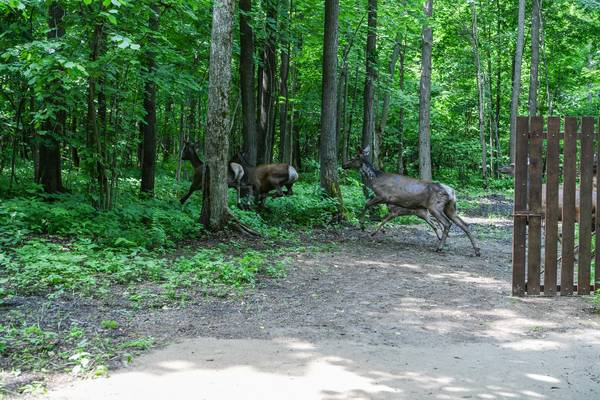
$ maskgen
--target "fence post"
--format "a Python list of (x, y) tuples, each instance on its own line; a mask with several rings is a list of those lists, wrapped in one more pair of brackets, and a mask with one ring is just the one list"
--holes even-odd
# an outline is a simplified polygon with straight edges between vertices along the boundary
[(557, 256), (558, 244), (558, 218), (559, 214), (558, 203), (559, 172), (560, 130), (560, 117), (548, 117), (546, 169), (546, 178), (547, 176), (546, 188), (545, 238), (544, 261), (544, 296), (552, 296), (556, 295), (557, 289)]
[(577, 119), (574, 117), (565, 117), (565, 124), (564, 151), (564, 169), (563, 192), (562, 245), (561, 288), (561, 295), (573, 295), (574, 270), (574, 233), (576, 197), (576, 168), (577, 146)]
[(530, 127), (531, 137), (529, 142), (528, 173), (528, 209), (530, 214), (528, 218), (528, 228), (527, 277), (527, 293), (533, 295), (540, 295), (540, 289), (541, 247), (541, 221), (542, 217), (541, 198), (542, 168), (543, 118), (538, 116), (532, 116), (530, 122)]
[(581, 173), (580, 192), (580, 210), (579, 233), (579, 251), (578, 274), (578, 294), (583, 295), (590, 295), (590, 290), (591, 247), (591, 239), (592, 219), (587, 217), (592, 215), (592, 198), (593, 154), (593, 136), (594, 122), (592, 117), (584, 117), (582, 121), (581, 149), (580, 168)]
[(513, 255), (513, 271), (512, 294), (518, 296), (523, 296), (525, 293), (525, 271), (526, 241), (526, 228), (527, 217), (525, 213), (527, 204), (527, 163), (528, 143), (529, 121), (529, 117), (517, 117), (515, 152), (515, 191), (514, 214)]

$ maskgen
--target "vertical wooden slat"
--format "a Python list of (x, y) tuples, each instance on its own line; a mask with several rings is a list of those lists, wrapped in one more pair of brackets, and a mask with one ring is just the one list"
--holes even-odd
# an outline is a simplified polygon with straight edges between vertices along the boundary
[(513, 277), (512, 294), (518, 296), (523, 296), (525, 292), (525, 272), (526, 242), (526, 227), (527, 217), (519, 213), (526, 211), (527, 201), (527, 165), (529, 117), (517, 117), (515, 152), (515, 190), (514, 213), (513, 238)]
[(527, 272), (527, 293), (531, 295), (540, 295), (540, 289), (541, 247), (541, 198), (542, 172), (542, 164), (543, 118), (538, 116), (533, 116), (530, 122), (530, 133), (528, 167), (528, 210), (532, 213), (528, 219), (528, 233)]
[(558, 207), (559, 161), (559, 145), (560, 117), (548, 117), (548, 123), (547, 146), (546, 171), (547, 180), (546, 187), (545, 233), (544, 276), (544, 295), (548, 296), (552, 296), (556, 295), (557, 287), (557, 267), (558, 221), (559, 211)]
[(593, 157), (593, 134), (594, 122), (592, 117), (584, 117), (582, 121), (581, 146), (580, 171), (581, 176), (580, 189), (580, 210), (579, 233), (578, 282), (578, 294), (583, 295), (590, 295), (591, 244), (592, 204), (592, 179)]
[[(595, 280), (595, 289), (600, 291), (600, 218), (596, 217), (595, 220)], [(600, 164), (600, 137), (595, 133), (596, 141), (596, 162)], [(596, 205), (595, 209), (596, 211), (600, 210), (600, 197), (597, 192), (598, 190), (596, 187), (595, 191), (596, 195)], [(596, 180), (598, 179), (597, 177), (599, 165), (596, 165)], [(600, 129), (600, 118), (598, 121), (599, 131)]]
[(573, 117), (565, 117), (565, 124), (564, 151), (564, 172), (563, 191), (562, 230), (562, 254), (561, 277), (561, 295), (570, 295), (573, 293), (574, 251), (574, 238), (576, 179), (577, 133), (577, 119)]

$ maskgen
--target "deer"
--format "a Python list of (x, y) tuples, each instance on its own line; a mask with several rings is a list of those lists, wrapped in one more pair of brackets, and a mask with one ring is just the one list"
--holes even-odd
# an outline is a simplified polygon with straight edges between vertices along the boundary
[[(190, 161), (194, 169), (194, 175), (188, 193), (180, 199), (180, 203), (183, 205), (195, 191), (202, 189), (204, 168), (204, 163), (198, 156), (196, 150), (198, 143), (192, 144), (185, 140), (181, 155), (181, 159)], [(227, 183), (229, 187), (235, 188), (237, 193), (236, 204), (239, 208), (240, 200), (241, 183), (244, 175), (244, 169), (240, 164), (233, 162), (229, 162), (228, 175)]]
[(373, 191), (375, 196), (367, 201), (361, 214), (359, 220), (362, 229), (364, 230), (364, 221), (367, 210), (373, 206), (380, 204), (385, 204), (403, 209), (401, 212), (413, 211), (413, 213), (427, 221), (427, 217), (422, 213), (414, 212), (418, 210), (426, 210), (442, 226), (443, 232), (435, 251), (441, 252), (453, 222), (469, 237), (476, 256), (480, 256), (480, 250), (468, 228), (467, 224), (458, 216), (456, 208), (457, 199), (454, 190), (447, 185), (413, 178), (398, 174), (382, 172), (375, 168), (369, 161), (370, 145), (363, 149), (358, 149), (357, 155), (343, 164), (343, 169), (354, 169), (359, 170), (367, 187)]
[[(293, 194), (293, 185), (299, 178), (299, 174), (293, 166), (285, 163), (279, 163), (263, 164), (256, 166), (250, 165), (241, 153), (237, 153), (231, 163), (236, 163), (242, 166), (244, 173), (242, 181), (242, 186), (249, 191), (250, 196), (253, 196), (258, 204), (262, 206), (269, 192), (275, 189), (277, 194), (271, 197), (289, 196)], [(281, 188), (286, 187), (285, 193)]]

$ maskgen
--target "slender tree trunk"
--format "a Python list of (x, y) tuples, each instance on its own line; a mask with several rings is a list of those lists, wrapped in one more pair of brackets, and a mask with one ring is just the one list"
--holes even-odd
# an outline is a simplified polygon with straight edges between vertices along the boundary
[[(431, 84), (432, 52), (432, 41), (433, 43), (432, 29), (428, 20), (422, 30), (422, 64), (420, 86), (419, 125), (419, 169), (421, 179), (432, 180), (431, 149), (430, 116)], [(426, 0), (424, 7), (425, 14), (427, 18), (432, 17), (432, 12), (433, 0)]]
[(171, 124), (171, 119), (173, 115), (173, 97), (168, 97), (165, 107), (164, 121), (163, 124), (164, 128), (162, 133), (163, 145), (163, 163), (169, 160), (172, 154), (173, 140), (173, 127)]
[(276, 70), (276, 51), (275, 47), (276, 43), (277, 9), (277, 0), (265, 0), (266, 14), (267, 19), (265, 28), (266, 32), (266, 37), (263, 52), (263, 61), (261, 81), (262, 88), (260, 92), (260, 103), (259, 136), (257, 161), (259, 164), (271, 162), (272, 154), (272, 141), (273, 131), (275, 98), (274, 94)]
[(285, 150), (290, 140), (287, 130), (288, 99), (288, 75), (290, 63), (290, 52), (289, 31), (290, 23), (289, 18), (290, 0), (282, 0), (282, 10), (283, 20), (281, 24), (281, 52), (279, 98), (282, 99), (279, 110), (280, 142), (279, 153), (279, 158), (280, 162), (288, 163), (291, 161), (285, 158)]
[[(402, 50), (402, 46), (401, 41), (402, 41), (401, 34), (397, 33), (393, 50), (390, 58), (388, 70), (388, 75), (384, 89), (384, 94), (383, 103), (379, 125), (376, 130), (377, 135), (376, 146), (380, 155), (382, 152), (382, 143), (388, 118), (390, 105), (391, 89), (393, 81), (394, 71), (396, 67), (396, 64)], [(379, 163), (380, 168), (383, 164), (382, 157), (374, 157), (379, 160)]]
[(181, 178), (182, 163), (181, 154), (183, 148), (185, 137), (185, 128), (184, 119), (185, 107), (183, 102), (180, 107), (179, 128), (178, 151), (178, 160), (176, 174), (176, 179), (178, 183)]
[(539, 56), (539, 49), (540, 17), (541, 13), (540, 0), (532, 0), (532, 16), (531, 39), (531, 62), (530, 77), (529, 96), (528, 107), (529, 115), (533, 116), (537, 115), (537, 100), (538, 78)]
[[(289, 148), (290, 148), (291, 155), (290, 159), (292, 164), (297, 170), (301, 170), (301, 152), (300, 141), (301, 127), (299, 123), (300, 118), (300, 114), (295, 101), (292, 104), (292, 108), (290, 126), (290, 130), (292, 141)], [(301, 83), (299, 77), (299, 72), (296, 63), (292, 63), (292, 78), (293, 76), (292, 85), (292, 97), (298, 97), (301, 87)], [(301, 54), (303, 43), (303, 38), (301, 33), (296, 39), (296, 51)]]
[(338, 40), (337, 36), (339, 5), (339, 0), (325, 0), (325, 16), (324, 29), (322, 94), (321, 117), (320, 156), (320, 182), (322, 188), (328, 196), (337, 198), (341, 205), (342, 199), (338, 181), (337, 164), (336, 124), (337, 112), (337, 58)]
[[(154, 189), (156, 158), (156, 85), (153, 79), (156, 70), (155, 53), (151, 47), (154, 45), (155, 40), (151, 35), (150, 42), (150, 49), (146, 51), (144, 58), (144, 65), (147, 73), (144, 90), (144, 107), (146, 114), (142, 127), (143, 137), (143, 152), (141, 172), (141, 192), (149, 196), (154, 196)], [(148, 25), (152, 35), (158, 33), (159, 29), (159, 7), (157, 2), (154, 2), (151, 7)]]
[(212, 26), (207, 116), (207, 130), (211, 133), (205, 136), (206, 166), (204, 177), (203, 200), (200, 222), (208, 229), (212, 231), (218, 231), (224, 229), (229, 218), (229, 213), (227, 205), (227, 163), (229, 142), (228, 133), (230, 125), (229, 116), (229, 96), (231, 84), (232, 28), (234, 13), (234, 0), (221, 0), (214, 5)]
[(481, 162), (482, 176), (485, 182), (487, 179), (487, 154), (485, 128), (485, 97), (484, 93), (485, 87), (485, 82), (481, 66), (479, 51), (477, 28), (477, 13), (475, 3), (471, 1), (472, 21), (472, 29), (471, 36), (474, 58), (474, 62), (476, 67), (476, 71), (478, 94), (478, 105), (479, 129), (481, 149)]
[(375, 124), (375, 112), (374, 95), (377, 76), (377, 60), (376, 45), (377, 23), (377, 0), (368, 0), (368, 28), (366, 48), (366, 71), (364, 93), (363, 104), (364, 106), (362, 134), (362, 147), (373, 146), (373, 139)]
[(349, 146), (352, 129), (356, 107), (358, 94), (359, 78), (359, 64), (356, 62), (355, 71), (354, 88), (352, 98), (352, 106), (350, 111), (349, 116), (344, 142), (344, 156), (345, 160), (349, 160), (349, 153), (350, 151)]
[[(403, 103), (399, 110), (398, 135), (398, 174), (404, 174), (403, 144), (404, 128), (405, 109), (405, 105)], [(399, 84), (401, 93), (404, 94), (405, 86), (405, 61), (406, 43), (404, 38), (399, 57), (400, 57)]]
[(240, 10), (240, 19), (239, 23), (240, 27), (240, 83), (242, 102), (242, 112), (243, 150), (245, 158), (250, 164), (255, 165), (257, 157), (257, 141), (256, 108), (254, 90), (254, 41), (253, 32), (250, 23), (250, 18), (249, 14), (252, 10), (252, 0), (240, 0), (239, 4)]
[[(64, 133), (66, 118), (66, 113), (62, 110), (56, 111), (56, 117), (46, 119), (42, 124), (42, 130), (46, 133), (39, 139), (39, 169), (36, 181), (43, 185), (44, 191), (48, 193), (54, 193), (62, 191), (61, 161), (60, 142)], [(63, 25), (63, 19), (65, 14), (64, 10), (59, 2), (52, 2), (49, 4), (48, 35), (48, 40), (57, 40), (63, 37), (65, 33)], [(50, 107), (57, 108), (62, 108), (63, 97), (62, 88), (50, 83), (49, 84), (48, 92), (51, 92), (48, 97), (47, 102)]]
[(517, 38), (515, 52), (512, 85), (511, 110), (510, 117), (510, 141), (509, 145), (510, 149), (510, 160), (514, 164), (515, 156), (516, 121), (519, 104), (519, 97), (521, 85), (521, 71), (523, 54), (524, 40), (525, 1), (526, 0), (519, 0), (518, 15), (518, 25)]
[(495, 102), (495, 114), (494, 123), (495, 121), (494, 129), (496, 152), (496, 156), (497, 162), (502, 159), (502, 152), (499, 138), (501, 105), (502, 71), (502, 55), (503, 53), (501, 47), (502, 30), (500, 1), (496, 0), (496, 11), (497, 27), (496, 36), (497, 40), (496, 47), (496, 79)]

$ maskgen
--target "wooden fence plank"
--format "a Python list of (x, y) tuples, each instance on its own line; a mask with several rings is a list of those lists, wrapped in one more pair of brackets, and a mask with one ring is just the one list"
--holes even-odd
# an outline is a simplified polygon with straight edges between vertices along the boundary
[(557, 261), (558, 239), (558, 220), (559, 212), (558, 207), (559, 161), (560, 154), (559, 141), (560, 117), (548, 117), (548, 123), (546, 173), (547, 178), (546, 189), (545, 235), (544, 272), (544, 295), (548, 296), (552, 296), (556, 295), (557, 287)]
[[(596, 216), (595, 221), (595, 280), (595, 289), (600, 291), (600, 218)], [(600, 137), (595, 133), (596, 139), (596, 161), (600, 163)], [(600, 196), (596, 195), (596, 211), (600, 210)], [(596, 165), (596, 169), (595, 173), (598, 174), (598, 165)], [(600, 128), (600, 118), (598, 121), (598, 125)]]
[(564, 175), (563, 186), (562, 234), (562, 254), (561, 277), (561, 295), (573, 295), (574, 249), (574, 233), (576, 198), (575, 199), (576, 185), (577, 129), (577, 119), (573, 117), (565, 117), (565, 124), (564, 153), (564, 166), (563, 171)]
[(528, 210), (533, 213), (528, 219), (528, 228), (527, 277), (527, 293), (531, 295), (540, 295), (540, 289), (541, 247), (541, 230), (542, 210), (541, 205), (542, 173), (542, 142), (543, 118), (538, 116), (533, 116), (530, 122), (530, 134), (528, 166)]
[(514, 210), (513, 241), (513, 274), (512, 291), (513, 295), (522, 296), (525, 294), (525, 270), (527, 217), (523, 215), (519, 215), (519, 212), (526, 211), (527, 201), (527, 165), (529, 117), (517, 117), (515, 152), (515, 193)]
[(593, 134), (594, 122), (592, 117), (584, 117), (582, 121), (581, 144), (580, 173), (581, 178), (580, 187), (580, 206), (579, 239), (578, 274), (578, 294), (583, 295), (590, 295), (591, 246), (592, 203), (593, 149)]

